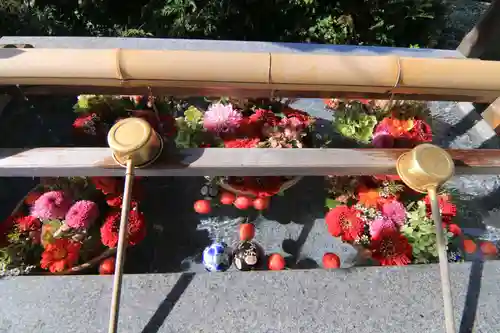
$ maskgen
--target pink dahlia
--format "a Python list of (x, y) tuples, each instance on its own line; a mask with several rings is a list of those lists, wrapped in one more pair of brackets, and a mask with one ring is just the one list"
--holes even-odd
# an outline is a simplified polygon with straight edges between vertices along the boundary
[(242, 114), (238, 111), (233, 109), (233, 107), (231, 104), (225, 105), (220, 103), (212, 104), (204, 114), (203, 125), (206, 130), (217, 133), (226, 132), (231, 132), (238, 128), (240, 123), (242, 119)]
[(386, 217), (380, 217), (371, 222), (370, 227), (370, 235), (375, 238), (379, 236), (382, 231), (386, 229), (396, 229), (395, 223), (393, 221)]
[(401, 226), (405, 223), (406, 217), (406, 211), (403, 204), (398, 201), (394, 200), (392, 201), (384, 204), (382, 208), (382, 212), (384, 216), (385, 217), (393, 221), (396, 225)]
[(98, 206), (95, 202), (87, 200), (82, 200), (76, 202), (69, 210), (66, 215), (65, 220), (66, 223), (69, 227), (77, 229), (82, 228), (87, 228), (91, 226), (99, 216), (99, 210)]
[(72, 200), (62, 191), (51, 191), (45, 193), (38, 198), (34, 203), (31, 209), (31, 215), (40, 219), (40, 220), (63, 219), (71, 206)]

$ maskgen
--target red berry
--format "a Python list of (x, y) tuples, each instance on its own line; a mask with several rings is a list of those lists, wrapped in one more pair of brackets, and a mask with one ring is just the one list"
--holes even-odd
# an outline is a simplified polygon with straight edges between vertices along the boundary
[(210, 213), (211, 209), (210, 202), (209, 200), (199, 200), (194, 203), (194, 211), (200, 214), (206, 214)]
[(239, 232), (239, 236), (241, 241), (248, 241), (254, 238), (255, 234), (255, 228), (253, 224), (251, 223), (244, 223), (240, 225)]
[(498, 250), (495, 244), (489, 241), (483, 241), (485, 242), (481, 242), (480, 247), (482, 253), (487, 256), (496, 256), (498, 252)]
[(251, 206), (252, 202), (253, 201), (249, 198), (245, 196), (238, 196), (233, 203), (236, 208), (243, 210), (247, 209)]
[(269, 198), (267, 197), (265, 198), (257, 198), (253, 201), (253, 205), (256, 210), (265, 210), (269, 205)]
[(223, 192), (220, 197), (220, 202), (225, 205), (230, 205), (234, 202), (236, 197), (235, 196), (233, 193), (227, 192)]
[(283, 270), (285, 267), (285, 259), (279, 254), (275, 253), (270, 256), (268, 260), (268, 266), (270, 270), (278, 271), (279, 270)]
[(99, 274), (104, 275), (109, 275), (114, 274), (115, 268), (115, 259), (113, 256), (102, 261), (99, 267)]
[(325, 253), (322, 260), (323, 266), (325, 269), (340, 268), (340, 264), (341, 262), (339, 256), (333, 253)]

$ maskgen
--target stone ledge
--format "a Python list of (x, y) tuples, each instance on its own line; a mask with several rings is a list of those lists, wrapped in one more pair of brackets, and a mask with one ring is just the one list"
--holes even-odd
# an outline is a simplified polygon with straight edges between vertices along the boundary
[[(274, 332), (413, 332), (444, 332), (443, 315), (438, 265), (420, 265), (401, 268), (396, 267), (386, 268), (376, 267), (345, 269), (330, 271), (321, 270), (243, 273), (130, 275), (125, 275), (119, 330), (123, 332)], [(3, 305), (0, 309), (0, 332), (106, 332), (112, 283), (111, 276), (74, 276), (70, 277), (21, 277), (2, 280), (0, 284)], [(500, 295), (500, 261), (491, 261), (484, 264), (478, 263), (454, 264), (451, 268), (451, 273), (457, 328), (461, 326), (460, 332), (467, 332), (475, 318), (475, 332), (498, 332), (500, 328), (498, 295)], [(467, 312), (462, 314), (466, 302)]]

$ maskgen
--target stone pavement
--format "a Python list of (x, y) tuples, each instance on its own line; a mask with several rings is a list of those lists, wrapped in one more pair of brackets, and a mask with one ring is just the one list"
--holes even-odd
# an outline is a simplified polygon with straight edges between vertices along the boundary
[[(225, 333), (247, 332), (286, 333), (299, 332), (334, 333), (355, 332), (359, 333), (392, 332), (445, 333), (438, 265), (419, 265), (402, 268), (384, 268), (376, 267), (344, 269), (330, 271), (322, 270), (240, 273), (192, 273), (125, 276), (119, 327), (119, 332), (150, 333)], [(0, 309), (0, 333), (46, 332), (91, 333), (106, 332), (113, 278), (109, 276), (77, 276), (73, 277), (23, 277), (0, 280), (0, 293), (3, 305)], [(453, 264), (451, 270), (455, 316), (458, 333), (472, 332), (472, 323), (475, 323), (474, 333), (492, 333), (500, 331), (500, 304), (497, 299), (500, 294), (500, 261), (492, 261), (483, 265), (479, 263)]]

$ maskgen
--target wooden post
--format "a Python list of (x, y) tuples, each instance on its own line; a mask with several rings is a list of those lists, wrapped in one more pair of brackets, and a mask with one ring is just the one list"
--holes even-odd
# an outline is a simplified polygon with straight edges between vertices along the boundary
[[(487, 10), (476, 25), (463, 39), (457, 49), (461, 53), (466, 57), (471, 58), (478, 58), (484, 60), (500, 60), (500, 0), (493, 0)], [(475, 109), (493, 129), (500, 136), (500, 99), (498, 99), (490, 104), (474, 104)]]
[(485, 60), (500, 60), (500, 45), (499, 41), (500, 37), (500, 0), (493, 0), (490, 6), (473, 29), (464, 37), (457, 49), (461, 53), (468, 58), (477, 58)]

